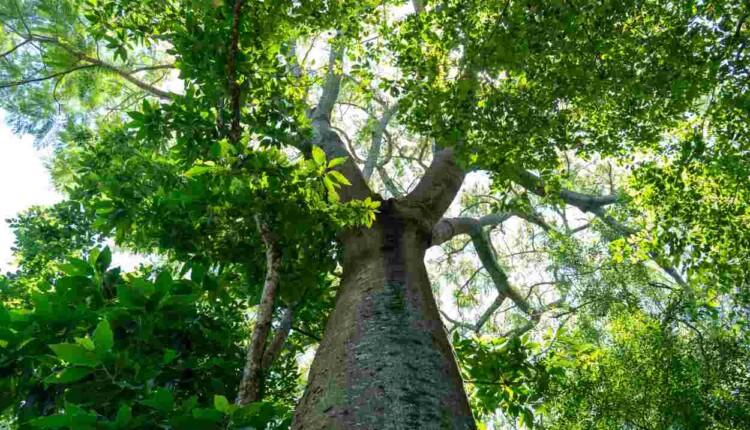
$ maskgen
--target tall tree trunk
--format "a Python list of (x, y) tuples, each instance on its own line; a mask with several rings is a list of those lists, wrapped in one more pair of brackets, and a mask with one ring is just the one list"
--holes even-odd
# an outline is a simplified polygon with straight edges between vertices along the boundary
[(320, 429), (476, 429), (453, 351), (438, 312), (424, 264), (424, 255), (430, 241), (430, 230), (418, 212), (399, 201), (383, 201), (377, 221), (373, 227), (348, 233), (344, 239), (344, 271), (337, 302), (312, 365), (305, 393), (296, 410), (293, 429), (315, 430)]

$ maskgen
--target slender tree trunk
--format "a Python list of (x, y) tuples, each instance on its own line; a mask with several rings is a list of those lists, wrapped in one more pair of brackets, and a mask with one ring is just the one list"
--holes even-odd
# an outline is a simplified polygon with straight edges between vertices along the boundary
[(324, 336), (312, 365), (305, 393), (296, 410), (293, 429), (315, 430), (320, 429), (476, 429), (454, 354), (438, 312), (424, 264), (424, 255), (430, 241), (430, 232), (413, 208), (405, 210), (394, 200), (383, 202), (376, 224), (371, 228), (348, 233), (344, 240), (344, 271), (336, 306), (327, 325)]
[(256, 217), (259, 232), (262, 240), (266, 246), (266, 267), (267, 271), (256, 320), (252, 333), (245, 364), (236, 402), (240, 406), (259, 401), (261, 397), (263, 362), (267, 339), (270, 332), (274, 308), (274, 304), (278, 290), (280, 279), (279, 269), (282, 257), (276, 236), (260, 218)]

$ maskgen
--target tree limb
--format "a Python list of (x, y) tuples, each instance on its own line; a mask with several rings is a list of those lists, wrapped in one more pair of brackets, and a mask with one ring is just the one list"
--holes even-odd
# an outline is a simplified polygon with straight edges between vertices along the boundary
[(0, 55), (0, 59), (4, 58), (23, 46), (32, 41), (32, 39), (25, 39), (24, 41), (18, 44), (11, 48), (7, 51), (1, 54)]
[(263, 371), (267, 371), (279, 356), (290, 333), (292, 326), (294, 314), (294, 309), (291, 307), (287, 307), (282, 314), (280, 325), (276, 330), (274, 336), (267, 346), (262, 359), (262, 367)]
[(431, 246), (439, 245), (451, 239), (456, 236), (466, 234), (471, 235), (477, 226), (482, 227), (493, 226), (498, 225), (511, 218), (515, 214), (508, 212), (504, 213), (487, 215), (477, 219), (465, 217), (451, 218), (442, 218), (433, 228)]
[[(587, 212), (620, 202), (619, 196), (615, 195), (596, 195), (581, 193), (565, 189), (559, 190), (559, 196), (565, 203), (578, 208), (583, 212)], [(510, 169), (509, 174), (511, 179), (529, 191), (542, 197), (546, 197), (548, 193), (545, 182), (540, 178), (532, 173), (522, 169)]]
[[(604, 195), (600, 196), (581, 193), (564, 189), (559, 192), (559, 196), (565, 203), (578, 208), (583, 212), (588, 212), (594, 215), (616, 231), (624, 235), (629, 236), (638, 232), (637, 230), (622, 224), (606, 213), (604, 207), (621, 201), (617, 195)], [(527, 171), (520, 169), (511, 169), (511, 179), (529, 191), (543, 197), (547, 195), (544, 181), (535, 175)], [(687, 286), (686, 282), (674, 267), (660, 263), (654, 254), (650, 253), (651, 259), (680, 286)]]
[(116, 74), (141, 89), (163, 99), (170, 100), (174, 99), (176, 95), (170, 92), (161, 90), (149, 84), (144, 82), (133, 76), (135, 72), (154, 69), (151, 67), (162, 68), (161, 66), (151, 66), (131, 71), (125, 71), (111, 64), (105, 62), (96, 58), (93, 58), (68, 46), (63, 42), (55, 38), (28, 33), (28, 39), (30, 40), (54, 44), (60, 47), (71, 54), (77, 59), (81, 60)]
[[(335, 64), (343, 54), (343, 50), (332, 47), (329, 57), (329, 68), (323, 88), (322, 94), (316, 107), (308, 112), (308, 116), (312, 124), (314, 135), (311, 143), (320, 147), (329, 159), (345, 157), (347, 161), (334, 168), (339, 171), (349, 180), (352, 185), (343, 187), (339, 191), (341, 202), (345, 203), (352, 200), (361, 200), (372, 196), (372, 192), (355, 161), (338, 134), (331, 125), (331, 115), (340, 91), (342, 75), (336, 73)], [(308, 147), (299, 148), (307, 153), (312, 148)]]
[(476, 333), (478, 333), (495, 312), (501, 307), (506, 297), (500, 294), (498, 294), (494, 301), (490, 305), (480, 317), (473, 327), (472, 330)]
[(292, 330), (310, 338), (320, 343), (322, 339), (318, 336), (296, 326), (292, 326), (291, 328)]
[(395, 198), (399, 198), (403, 197), (403, 193), (398, 187), (395, 182), (386, 171), (384, 166), (377, 166), (376, 168), (380, 177), (384, 184), (387, 191)]
[(426, 221), (433, 225), (438, 222), (450, 205), (460, 189), (465, 175), (462, 169), (458, 166), (452, 149), (446, 148), (436, 154), (430, 166), (415, 188), (406, 198), (409, 203), (421, 208)]
[(507, 276), (498, 263), (487, 232), (479, 226), (475, 226), (471, 235), (473, 244), (483, 266), (490, 276), (501, 299), (510, 298), (525, 314), (530, 314), (532, 308), (516, 289), (511, 286)]
[(266, 275), (260, 303), (258, 307), (257, 319), (251, 335), (251, 341), (249, 346), (242, 378), (240, 384), (236, 404), (243, 406), (259, 400), (263, 368), (262, 364), (265, 351), (265, 347), (271, 326), (275, 300), (278, 290), (280, 278), (279, 268), (281, 263), (281, 251), (278, 244), (278, 239), (269, 229), (266, 223), (256, 216), (256, 222), (262, 240), (266, 247)]
[(52, 74), (47, 76), (16, 81), (12, 81), (7, 83), (0, 83), (0, 89), (14, 87), (24, 85), (31, 83), (40, 82), (64, 76), (79, 70), (98, 67), (97, 65), (92, 64), (88, 64), (79, 66), (60, 72)]
[(396, 103), (392, 106), (385, 110), (372, 133), (371, 146), (363, 171), (364, 179), (369, 180), (377, 165), (384, 133), (390, 121), (398, 110), (398, 103)]

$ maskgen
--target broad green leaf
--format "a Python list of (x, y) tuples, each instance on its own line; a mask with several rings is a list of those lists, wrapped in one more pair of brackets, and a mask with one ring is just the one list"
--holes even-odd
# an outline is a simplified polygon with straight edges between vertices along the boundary
[(328, 164), (328, 168), (331, 169), (337, 166), (344, 164), (347, 158), (345, 157), (337, 157), (339, 158), (334, 158), (329, 161)]
[(326, 157), (324, 152), (321, 148), (317, 146), (313, 146), (312, 149), (312, 157), (315, 162), (318, 166), (325, 166), (326, 164)]
[(71, 258), (68, 263), (62, 264), (60, 266), (61, 270), (66, 274), (70, 276), (83, 276), (83, 277), (91, 275), (93, 272), (91, 267), (86, 261), (76, 258)]
[(101, 363), (100, 362), (99, 358), (92, 352), (77, 344), (72, 344), (63, 343), (59, 344), (48, 345), (58, 357), (71, 364), (76, 365), (90, 367), (94, 367)]
[(104, 273), (107, 269), (111, 263), (112, 258), (112, 254), (109, 246), (102, 249), (96, 260), (96, 266), (99, 272), (100, 273)]
[(125, 429), (131, 420), (132, 418), (132, 413), (130, 405), (122, 405), (119, 409), (117, 415), (115, 419), (115, 424), (117, 429)]
[(87, 337), (82, 338), (78, 337), (73, 338), (77, 344), (82, 346), (86, 349), (90, 351), (94, 351), (95, 347), (94, 343), (91, 338)]
[(167, 271), (161, 271), (157, 276), (155, 283), (156, 292), (163, 293), (168, 293), (171, 289), (172, 282), (172, 278), (171, 274)]
[(228, 400), (225, 396), (219, 395), (214, 395), (214, 408), (219, 411), (226, 414), (230, 413), (230, 404)]
[(339, 172), (334, 170), (329, 172), (328, 171), (328, 175), (332, 176), (338, 183), (346, 185), (351, 185), (350, 181), (342, 174)]
[(45, 383), (52, 384), (64, 384), (78, 381), (82, 379), (91, 374), (91, 369), (84, 367), (68, 367), (59, 372), (48, 377), (44, 379)]
[(93, 340), (96, 347), (96, 351), (101, 355), (107, 352), (111, 351), (114, 342), (113, 333), (110, 326), (109, 322), (105, 320), (100, 321), (92, 335)]
[(162, 411), (165, 412), (171, 412), (173, 408), (174, 404), (173, 393), (165, 389), (160, 388), (155, 391), (149, 398), (141, 402), (143, 404)]
[(202, 175), (211, 171), (215, 169), (216, 167), (214, 163), (210, 161), (204, 161), (193, 166), (187, 171), (183, 175), (190, 178)]
[(207, 421), (217, 423), (221, 422), (224, 418), (224, 414), (216, 409), (210, 408), (197, 408), (192, 410), (192, 415), (195, 419)]
[(170, 363), (175, 360), (178, 356), (178, 352), (172, 349), (165, 349), (163, 354), (162, 363), (166, 365)]
[(53, 415), (33, 419), (30, 423), (33, 427), (45, 429), (60, 429), (68, 427), (70, 420), (68, 416), (62, 415)]

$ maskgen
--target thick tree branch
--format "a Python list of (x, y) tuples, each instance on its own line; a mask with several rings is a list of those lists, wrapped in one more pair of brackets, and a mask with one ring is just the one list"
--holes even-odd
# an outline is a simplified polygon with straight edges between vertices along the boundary
[(322, 93), (317, 105), (313, 110), (310, 117), (313, 122), (320, 121), (324, 121), (329, 125), (331, 121), (331, 114), (340, 91), (342, 75), (336, 71), (336, 63), (343, 57), (343, 51), (342, 49), (331, 46), (329, 56), (328, 72), (324, 83)]
[(269, 229), (266, 223), (262, 221), (260, 217), (256, 217), (257, 226), (262, 240), (266, 247), (266, 268), (267, 272), (259, 305), (255, 325), (253, 329), (242, 378), (240, 384), (236, 404), (243, 406), (259, 400), (263, 367), (262, 363), (265, 351), (265, 347), (271, 326), (275, 301), (278, 290), (280, 278), (279, 269), (282, 257), (277, 238)]
[(172, 100), (177, 96), (173, 93), (161, 90), (147, 83), (140, 80), (132, 75), (132, 72), (124, 71), (112, 65), (96, 59), (88, 57), (80, 53), (77, 58), (98, 66), (103, 69), (107, 70), (116, 74), (139, 88), (165, 100)]
[(301, 334), (315, 341), (320, 342), (323, 340), (318, 336), (296, 326), (292, 326), (291, 328), (292, 330)]
[[(331, 125), (331, 115), (340, 91), (341, 76), (336, 70), (336, 62), (340, 60), (343, 50), (332, 47), (329, 58), (329, 70), (323, 87), (323, 91), (317, 106), (308, 113), (313, 129), (314, 137), (311, 143), (320, 147), (329, 159), (343, 157), (347, 159), (343, 164), (334, 168), (339, 171), (349, 180), (352, 185), (343, 187), (339, 191), (340, 200), (344, 203), (353, 200), (361, 200), (372, 196), (372, 192), (355, 161), (338, 134)], [(303, 147), (303, 152), (309, 151), (311, 147)]]
[(544, 219), (540, 214), (532, 209), (530, 212), (527, 212), (519, 210), (513, 211), (513, 214), (523, 219), (532, 224), (536, 225), (546, 232), (552, 231), (552, 228)]
[(418, 14), (422, 13), (424, 10), (424, 4), (422, 0), (412, 0), (412, 3), (415, 13)]
[[(593, 214), (616, 231), (624, 235), (629, 236), (638, 232), (637, 230), (622, 224), (606, 213), (605, 206), (617, 203), (620, 201), (617, 195), (604, 195), (600, 196), (580, 193), (564, 189), (559, 192), (559, 197), (567, 204), (578, 208), (583, 212), (588, 212)], [(519, 169), (515, 169), (511, 171), (511, 179), (529, 191), (543, 197), (547, 195), (544, 181), (535, 175), (527, 171)], [(678, 285), (687, 286), (686, 282), (674, 267), (660, 263), (653, 253), (650, 255), (654, 262), (662, 268)]]
[(469, 235), (473, 233), (476, 227), (483, 227), (499, 225), (511, 218), (515, 214), (508, 212), (504, 213), (487, 215), (480, 218), (459, 217), (457, 218), (442, 218), (433, 228), (431, 245), (434, 246), (442, 244), (456, 236), (465, 234)]
[[(585, 213), (609, 205), (617, 203), (621, 200), (617, 195), (592, 195), (563, 189), (559, 191), (559, 196), (565, 203), (578, 208)], [(509, 174), (511, 179), (529, 191), (542, 197), (546, 197), (548, 193), (545, 182), (540, 178), (533, 174), (523, 169), (511, 169)]]
[(483, 266), (492, 279), (501, 301), (507, 297), (511, 299), (521, 311), (530, 315), (531, 307), (529, 304), (520, 294), (516, 289), (511, 286), (507, 276), (498, 263), (487, 232), (479, 226), (475, 226), (471, 235), (473, 244)]
[(421, 208), (425, 221), (433, 225), (438, 222), (450, 205), (460, 189), (465, 175), (462, 169), (458, 166), (452, 149), (448, 148), (440, 151), (436, 154), (430, 166), (416, 187), (406, 198), (409, 203)]
[(462, 327), (466, 329), (473, 330), (474, 325), (471, 324), (466, 322), (460, 321), (453, 319), (446, 314), (446, 313), (441, 310), (440, 309), (440, 313), (446, 321), (450, 322), (454, 326), (448, 331), (452, 331), (457, 327)]

